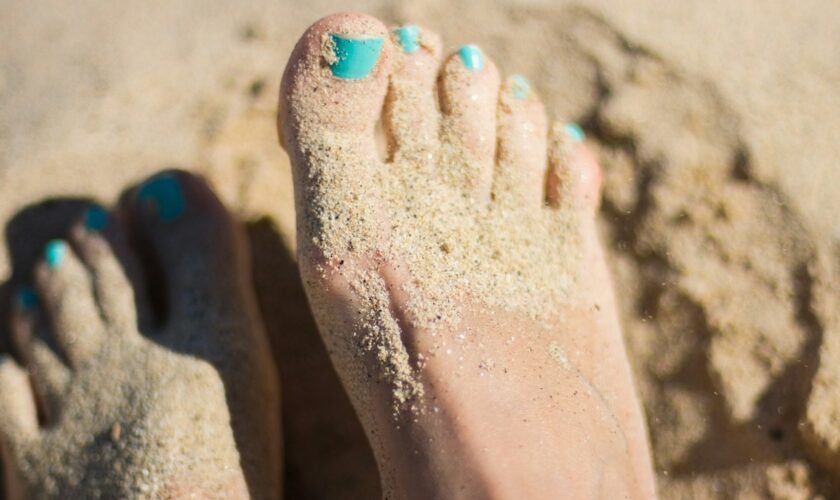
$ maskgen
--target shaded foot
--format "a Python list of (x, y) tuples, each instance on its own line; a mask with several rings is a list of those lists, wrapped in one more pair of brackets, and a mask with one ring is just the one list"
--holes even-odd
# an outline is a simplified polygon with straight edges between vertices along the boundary
[(12, 336), (24, 367), (6, 356), (0, 365), (0, 436), (13, 496), (36, 498), (181, 498), (197, 496), (211, 498), (270, 498), (279, 496), (280, 460), (278, 392), (266, 340), (255, 307), (241, 230), (203, 181), (184, 173), (168, 172), (149, 179), (113, 213), (94, 206), (70, 231), (67, 239), (50, 242), (34, 272), (35, 287), (21, 291), (13, 313)]

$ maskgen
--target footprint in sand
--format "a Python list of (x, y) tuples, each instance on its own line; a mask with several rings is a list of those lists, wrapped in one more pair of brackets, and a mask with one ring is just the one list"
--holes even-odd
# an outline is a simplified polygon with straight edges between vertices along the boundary
[[(0, 362), (0, 430), (11, 498), (170, 498), (195, 494), (209, 498), (269, 498), (278, 494), (280, 477), (278, 395), (273, 364), (255, 306), (243, 232), (203, 182), (185, 173), (169, 172), (155, 176), (126, 197), (123, 205), (111, 213), (94, 206), (72, 227), (66, 240), (52, 240), (34, 271), (34, 288), (22, 289), (13, 308), (12, 336), (24, 368), (5, 355)], [(30, 389), (27, 373), (32, 379), (35, 392)]]

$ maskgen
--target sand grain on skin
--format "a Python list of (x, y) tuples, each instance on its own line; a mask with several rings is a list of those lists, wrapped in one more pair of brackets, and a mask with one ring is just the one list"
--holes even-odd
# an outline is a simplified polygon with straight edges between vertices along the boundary
[[(450, 148), (411, 142), (405, 148), (418, 153), (388, 164), (373, 153), (373, 129), (368, 142), (317, 127), (302, 116), (297, 127), (298, 148), (308, 165), (307, 180), (301, 187), (306, 210), (302, 229), (318, 262), (323, 262), (320, 272), (325, 277), (335, 271), (347, 257), (389, 263), (405, 276), (401, 291), (408, 299), (403, 313), (423, 335), (435, 336), (439, 330), (452, 328), (458, 323), (461, 305), (468, 297), (491, 310), (517, 311), (537, 320), (547, 321), (555, 313), (554, 306), (570, 301), (580, 260), (577, 227), (571, 214), (546, 208), (534, 211), (507, 202), (503, 194), (491, 203), (467, 195), (474, 180), (458, 174), (472, 170), (456, 141)], [(364, 337), (362, 343), (346, 342), (345, 349), (376, 353), (386, 367), (381, 375), (391, 384), (396, 407), (402, 407), (424, 393), (401, 339), (401, 328), (391, 309), (389, 292), (375, 275), (348, 265), (340, 270), (348, 274), (354, 292), (373, 314), (367, 317), (350, 338)], [(421, 112), (412, 96), (402, 95), (400, 103), (409, 116)], [(313, 109), (305, 94), (294, 96), (296, 109)], [(450, 125), (443, 121), (441, 136), (449, 134)], [(316, 69), (325, 78), (330, 78), (324, 65)], [(455, 81), (451, 85), (468, 85), (468, 81)], [(340, 321), (336, 318), (326, 321), (332, 324)], [(309, 74), (299, 69), (298, 75)]]

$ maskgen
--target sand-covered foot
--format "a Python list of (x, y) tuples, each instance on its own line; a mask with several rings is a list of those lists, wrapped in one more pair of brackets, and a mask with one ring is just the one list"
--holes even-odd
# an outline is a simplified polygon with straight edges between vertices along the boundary
[[(594, 221), (599, 197), (600, 171), (576, 125), (548, 125), (542, 104), (522, 75), (503, 79), (493, 62), (476, 45), (463, 46), (442, 61), (439, 37), (423, 27), (404, 26), (390, 30), (373, 17), (341, 13), (316, 22), (299, 40), (284, 74), (280, 98), (279, 132), (294, 165), (300, 266), (309, 298), (329, 351), (374, 446), (388, 498), (653, 498), (653, 477), (645, 429), (622, 340), (608, 274)], [(383, 156), (374, 132), (379, 121), (384, 124), (388, 152)]]
[(248, 263), (240, 229), (203, 182), (184, 173), (169, 172), (153, 177), (126, 198), (123, 208), (110, 213), (95, 206), (70, 230), (66, 239), (51, 242), (33, 273), (34, 287), (22, 289), (13, 308), (12, 336), (23, 366), (5, 356), (0, 363), (0, 437), (12, 498), (256, 498), (279, 497), (278, 395), (272, 366), (250, 288)]

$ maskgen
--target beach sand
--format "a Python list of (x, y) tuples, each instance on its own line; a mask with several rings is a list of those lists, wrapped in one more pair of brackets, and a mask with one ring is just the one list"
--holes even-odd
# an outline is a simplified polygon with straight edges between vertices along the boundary
[[(615, 279), (629, 351), (650, 427), (660, 491), (664, 498), (810, 498), (840, 490), (840, 224), (840, 189), (833, 176), (840, 162), (835, 130), (840, 129), (840, 63), (838, 59), (840, 6), (830, 0), (801, 2), (794, 8), (753, 1), (711, 0), (700, 5), (662, 0), (567, 2), (465, 2), (433, 0), (409, 5), (364, 0), (352, 6), (390, 21), (422, 23), (440, 32), (449, 51), (466, 42), (478, 42), (506, 74), (527, 74), (552, 116), (581, 122), (602, 159), (606, 177), (601, 223)], [(305, 2), (135, 1), (26, 2), (7, 0), (0, 21), (0, 213), (6, 244), (0, 251), (0, 300), (21, 282), (44, 242), (60, 233), (85, 200), (113, 203), (125, 187), (162, 168), (179, 167), (204, 174), (250, 230), (259, 298), (283, 379), (286, 482), (288, 498), (371, 498), (379, 488), (371, 453), (317, 336), (295, 268), (293, 203), (289, 162), (276, 140), (275, 115), (280, 73), (297, 38), (316, 18), (347, 7), (334, 0)], [(4, 323), (0, 323), (0, 350), (8, 347)]]

